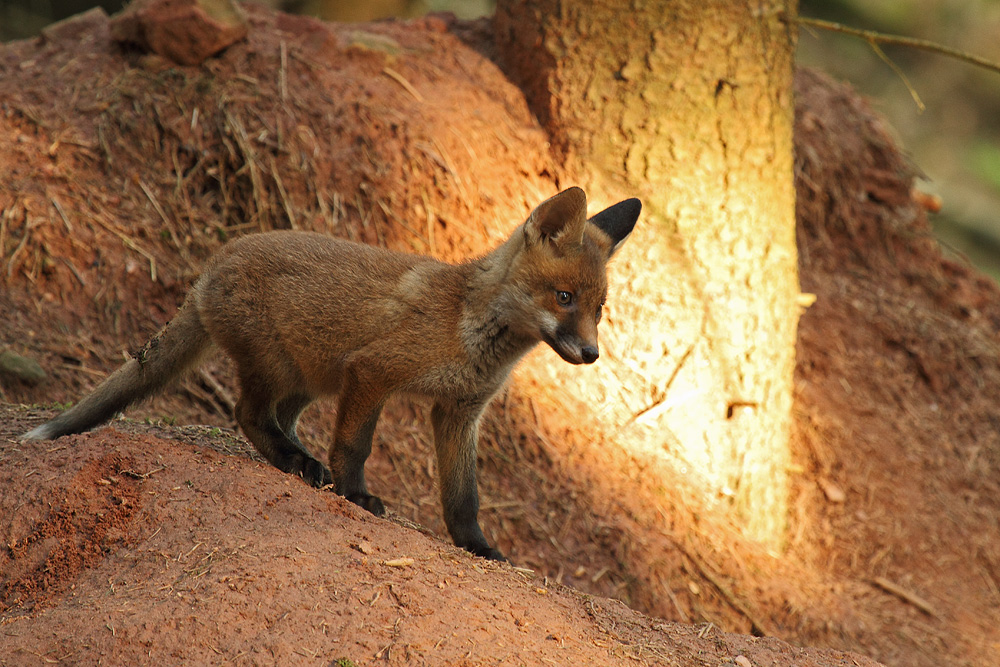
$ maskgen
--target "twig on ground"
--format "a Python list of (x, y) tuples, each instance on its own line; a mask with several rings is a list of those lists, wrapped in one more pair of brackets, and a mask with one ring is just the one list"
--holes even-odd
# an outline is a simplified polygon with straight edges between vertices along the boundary
[(884, 591), (889, 593), (910, 604), (926, 614), (935, 618), (940, 618), (939, 614), (931, 604), (916, 594), (883, 577), (877, 577), (872, 580), (873, 584)]
[(383, 67), (383, 73), (398, 83), (412, 96), (420, 103), (424, 103), (426, 101), (416, 88), (399, 72), (389, 67)]

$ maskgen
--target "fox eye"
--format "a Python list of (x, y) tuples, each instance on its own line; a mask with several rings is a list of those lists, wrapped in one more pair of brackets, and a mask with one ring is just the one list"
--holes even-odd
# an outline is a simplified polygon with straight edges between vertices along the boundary
[(556, 293), (558, 303), (563, 306), (567, 306), (571, 304), (573, 299), (573, 294), (570, 292), (562, 290), (558, 290)]

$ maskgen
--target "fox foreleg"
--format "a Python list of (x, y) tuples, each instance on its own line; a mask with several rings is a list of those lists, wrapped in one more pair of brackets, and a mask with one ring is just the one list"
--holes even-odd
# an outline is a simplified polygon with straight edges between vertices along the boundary
[(354, 378), (350, 378), (345, 382), (339, 403), (334, 441), (329, 450), (329, 465), (332, 473), (335, 492), (377, 516), (385, 516), (385, 507), (381, 499), (369, 493), (365, 477), (364, 466), (371, 452), (374, 433), (385, 398)]
[(476, 469), (477, 465), (477, 439), (479, 418), (485, 406), (481, 404), (457, 406), (451, 403), (439, 402), (433, 406), (432, 417), (443, 511), (446, 524), (455, 544), (479, 557), (501, 561), (507, 560), (500, 551), (489, 545), (478, 523), (479, 506)]

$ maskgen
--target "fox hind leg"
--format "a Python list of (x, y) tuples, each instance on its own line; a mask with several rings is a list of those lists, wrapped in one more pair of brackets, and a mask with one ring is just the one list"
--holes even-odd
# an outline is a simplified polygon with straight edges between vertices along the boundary
[(236, 419), (246, 436), (262, 456), (278, 469), (288, 473), (301, 475), (306, 482), (315, 487), (321, 487), (332, 482), (330, 471), (303, 447), (294, 430), (298, 415), (308, 402), (303, 400), (288, 400), (278, 401), (259, 383), (243, 380), (242, 385), (242, 394), (236, 408)]

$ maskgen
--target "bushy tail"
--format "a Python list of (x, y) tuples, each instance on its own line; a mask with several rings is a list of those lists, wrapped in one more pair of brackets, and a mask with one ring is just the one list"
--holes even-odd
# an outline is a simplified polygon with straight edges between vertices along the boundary
[(201, 322), (193, 302), (188, 301), (165, 327), (151, 339), (137, 356), (125, 363), (78, 403), (52, 420), (22, 435), (21, 440), (45, 440), (90, 429), (108, 420), (127, 407), (156, 393), (183, 372), (197, 363), (211, 341)]

